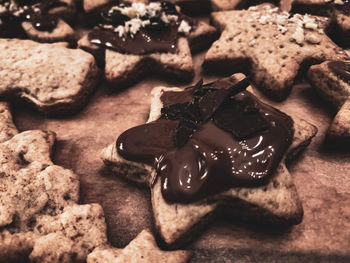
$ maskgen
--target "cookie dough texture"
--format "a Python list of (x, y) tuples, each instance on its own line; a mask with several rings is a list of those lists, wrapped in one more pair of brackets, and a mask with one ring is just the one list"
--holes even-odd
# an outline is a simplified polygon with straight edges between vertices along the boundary
[(308, 72), (308, 77), (315, 90), (320, 94), (323, 99), (329, 103), (338, 111), (328, 130), (326, 138), (327, 143), (331, 146), (346, 148), (350, 147), (350, 83), (346, 82), (340, 78), (329, 69), (328, 66), (329, 61), (311, 67)]
[[(293, 2), (292, 11), (295, 12), (309, 13), (317, 15), (329, 16), (331, 20), (329, 27), (328, 32), (332, 39), (338, 44), (344, 48), (350, 48), (350, 14), (345, 13), (340, 11), (345, 4), (349, 5), (349, 1), (347, 4), (347, 0), (310, 0), (294, 0)], [(338, 8), (333, 8), (336, 6)]]
[(1, 262), (19, 262), (27, 260), (28, 256), (31, 262), (84, 262), (88, 253), (98, 246), (103, 245), (107, 242), (106, 233), (106, 226), (102, 208), (97, 204), (78, 205), (79, 193), (79, 178), (73, 172), (53, 164), (50, 158), (55, 138), (55, 133), (35, 130), (18, 133), (13, 124), (11, 115), (7, 104), (1, 101), (0, 106), (1, 138), (0, 147), (0, 252)]
[(250, 6), (259, 4), (265, 2), (271, 2), (277, 5), (280, 2), (277, 0), (257, 0), (259, 1), (253, 0), (211, 0), (212, 9), (215, 11), (230, 10), (236, 9), (236, 8), (240, 9), (242, 8), (246, 8)]
[(29, 38), (36, 41), (41, 42), (53, 43), (54, 42), (63, 42), (63, 41), (72, 43), (75, 39), (75, 33), (71, 26), (61, 19), (59, 19), (55, 28), (51, 31), (40, 31), (35, 28), (32, 24), (31, 22), (23, 22), (22, 25), (23, 28)]
[(289, 13), (278, 11), (278, 8), (273, 8), (268, 5), (253, 6), (246, 10), (237, 10), (212, 13), (213, 22), (222, 32), (221, 36), (211, 47), (205, 57), (204, 66), (207, 70), (233, 72), (251, 72), (253, 83), (268, 96), (276, 100), (282, 100), (287, 97), (299, 72), (303, 72), (307, 66), (327, 60), (343, 58), (347, 57), (342, 50), (328, 38), (324, 31), (328, 22), (328, 18), (297, 14), (290, 17)]
[[(107, 166), (118, 175), (141, 184), (150, 186), (151, 190), (151, 199), (155, 224), (161, 238), (170, 246), (178, 246), (182, 242), (193, 238), (194, 233), (200, 229), (218, 213), (224, 212), (230, 214), (234, 217), (243, 219), (249, 221), (287, 225), (296, 224), (302, 220), (303, 210), (292, 177), (289, 173), (285, 165), (286, 161), (293, 158), (295, 154), (305, 148), (310, 142), (317, 130), (313, 125), (301, 120), (294, 120), (294, 127), (295, 131), (292, 145), (291, 145), (270, 181), (267, 185), (254, 188), (234, 188), (199, 201), (188, 204), (180, 204), (178, 203), (170, 204), (165, 201), (161, 193), (160, 179), (156, 180), (156, 171), (150, 166), (125, 160), (118, 154), (115, 143), (104, 149), (102, 153), (102, 158)], [(165, 91), (179, 91), (179, 88), (173, 88), (157, 87), (152, 92), (152, 101), (149, 122), (159, 118), (162, 105), (160, 99), (161, 94)], [(236, 75), (237, 79), (242, 78), (242, 74)]]
[(40, 111), (46, 114), (52, 115), (66, 113), (72, 114), (83, 107), (87, 101), (90, 94), (96, 85), (99, 79), (99, 71), (94, 58), (92, 55), (79, 49), (68, 49), (64, 43), (46, 44), (42, 44), (29, 40), (7, 39), (0, 39), (0, 76), (1, 80), (0, 87), (0, 97), (4, 98), (24, 100), (32, 104)]
[(192, 58), (187, 39), (182, 37), (178, 39), (177, 47), (178, 45), (178, 52), (174, 53), (154, 53), (143, 55), (124, 54), (107, 49), (105, 52), (105, 76), (106, 80), (112, 83), (121, 85), (126, 84), (130, 84), (141, 78), (149, 73), (159, 73), (164, 74), (167, 76), (181, 80), (189, 80), (193, 77), (194, 73)]
[(133, 240), (123, 249), (114, 248), (110, 247), (101, 247), (97, 248), (89, 255), (87, 259), (87, 263), (127, 263), (131, 262), (144, 263), (153, 262), (176, 263), (184, 263), (188, 261), (191, 255), (190, 251), (181, 250), (173, 251), (163, 251), (159, 249), (153, 236), (149, 230), (144, 230)]

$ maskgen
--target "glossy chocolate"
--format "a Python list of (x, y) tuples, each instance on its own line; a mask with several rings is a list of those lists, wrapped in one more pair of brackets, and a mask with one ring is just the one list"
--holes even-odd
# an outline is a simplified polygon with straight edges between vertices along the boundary
[[(49, 11), (54, 8), (62, 6), (66, 6), (67, 4), (58, 0), (35, 0), (31, 1), (16, 1), (17, 6), (11, 9), (7, 8), (7, 11), (0, 14), (1, 23), (0, 28), (0, 37), (19, 37), (23, 35), (23, 31), (20, 24), (24, 21), (30, 21), (37, 30), (44, 31), (52, 31), (56, 27), (58, 19), (56, 15), (49, 14)], [(0, 3), (4, 6), (10, 4), (10, 1), (5, 0)]]
[[(98, 26), (93, 29), (88, 35), (90, 42), (99, 46), (117, 51), (121, 53), (140, 55), (157, 52), (170, 53), (176, 53), (178, 50), (176, 46), (179, 35), (178, 29), (182, 20), (185, 20), (192, 28), (195, 26), (193, 20), (178, 13), (174, 5), (169, 2), (163, 1), (161, 3), (161, 11), (157, 11), (155, 16), (151, 17), (148, 15), (136, 18), (142, 21), (145, 25), (140, 27), (136, 33), (125, 32), (126, 23), (133, 18), (123, 15), (121, 11), (110, 7), (101, 12), (101, 17)], [(169, 20), (166, 24), (162, 19), (163, 16), (177, 17), (177, 20)], [(130, 4), (121, 4), (120, 8), (130, 7)], [(125, 28), (121, 30), (121, 34), (117, 29), (119, 27)]]
[(328, 63), (328, 68), (335, 74), (344, 81), (350, 83), (350, 61), (344, 62), (346, 61), (332, 61)]
[(96, 28), (91, 31), (88, 36), (91, 43), (123, 53), (127, 53), (139, 55), (148, 53), (157, 52), (166, 52), (175, 53), (177, 50), (176, 46), (176, 42), (178, 37), (177, 26), (171, 26), (160, 31), (158, 30), (148, 30), (142, 29), (139, 31), (132, 37), (130, 35), (123, 37), (119, 37), (117, 34), (110, 30), (105, 30), (100, 28)]
[[(238, 186), (252, 187), (266, 183), (280, 162), (285, 152), (292, 142), (294, 132), (292, 119), (283, 113), (267, 105), (260, 102), (249, 92), (242, 92), (226, 100), (210, 120), (198, 127), (186, 144), (180, 148), (175, 147), (173, 140), (174, 131), (178, 124), (179, 120), (159, 119), (150, 123), (132, 128), (123, 133), (117, 140), (118, 153), (124, 158), (130, 161), (140, 162), (154, 166), (161, 181), (163, 198), (168, 202), (188, 203)], [(233, 121), (240, 122), (240, 129), (244, 130), (256, 126), (255, 122), (260, 122), (262, 118), (267, 121), (268, 127), (254, 131), (247, 138), (238, 139), (230, 132), (219, 127), (216, 122), (224, 122), (231, 126)], [(163, 103), (170, 104), (182, 102), (188, 98), (192, 90), (186, 90), (175, 97), (174, 92), (164, 93), (161, 98)], [(233, 83), (220, 81), (220, 88), (227, 88)]]

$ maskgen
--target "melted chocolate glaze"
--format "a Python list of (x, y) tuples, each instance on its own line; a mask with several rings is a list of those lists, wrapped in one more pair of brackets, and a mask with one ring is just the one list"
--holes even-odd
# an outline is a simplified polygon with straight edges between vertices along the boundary
[(175, 53), (177, 50), (176, 46), (176, 42), (178, 37), (177, 26), (171, 26), (160, 31), (158, 30), (150, 30), (142, 29), (139, 31), (132, 37), (130, 35), (123, 37), (119, 37), (119, 35), (110, 30), (106, 30), (98, 28), (93, 29), (88, 36), (91, 43), (123, 53), (129, 53), (138, 55), (155, 52), (166, 52)]
[(328, 63), (328, 68), (335, 74), (340, 78), (346, 82), (350, 83), (350, 61), (347, 62), (343, 61), (332, 61)]
[[(23, 11), (19, 14), (15, 15), (18, 10), (3, 12), (5, 13), (0, 14), (0, 18), (2, 22), (0, 26), (0, 37), (23, 37), (24, 32), (21, 26), (22, 21), (30, 21), (34, 27), (38, 30), (43, 31), (52, 31), (56, 27), (58, 19), (57, 16), (49, 14), (49, 11), (53, 8), (63, 6), (67, 4), (58, 0), (46, 0), (20, 1), (18, 0), (17, 3), (18, 7)], [(9, 1), (1, 1), (1, 4), (4, 4)]]
[[(120, 135), (116, 143), (119, 154), (124, 158), (131, 161), (140, 162), (153, 166), (161, 180), (163, 198), (168, 202), (176, 202), (185, 203), (197, 200), (226, 190), (232, 187), (242, 186), (251, 187), (265, 183), (277, 167), (287, 149), (291, 144), (294, 132), (292, 119), (285, 114), (267, 105), (260, 102), (249, 92), (242, 92), (227, 100), (215, 114), (213, 118), (198, 128), (187, 143), (180, 149), (175, 147), (173, 139), (175, 129), (178, 125), (179, 120), (159, 119), (150, 123), (131, 128)], [(215, 118), (223, 120), (229, 124), (234, 120), (244, 120), (247, 113), (242, 109), (252, 106), (258, 109), (260, 115), (252, 115), (260, 119), (262, 115), (268, 122), (270, 126), (263, 130), (257, 131), (246, 139), (238, 140), (230, 133), (218, 127), (214, 122)], [(191, 100), (191, 90), (186, 90), (177, 94), (173, 92), (165, 92), (161, 98), (164, 106)], [(243, 121), (241, 129), (249, 129), (253, 121), (260, 121), (250, 117), (249, 122)], [(229, 87), (222, 82), (222, 88)]]
[[(108, 11), (113, 5), (104, 7), (101, 11), (101, 15), (98, 21), (99, 25), (92, 30), (88, 35), (90, 42), (99, 46), (117, 51), (121, 53), (140, 55), (157, 52), (170, 53), (176, 53), (178, 50), (176, 45), (179, 35), (178, 28), (181, 20), (185, 20), (191, 27), (193, 31), (196, 26), (196, 21), (184, 15), (177, 13), (175, 6), (169, 2), (165, 1), (161, 2), (164, 13), (175, 15), (179, 18), (177, 22), (171, 22), (170, 24), (166, 24), (156, 17), (151, 19), (155, 19), (155, 25), (142, 28), (134, 35), (127, 34), (120, 36), (112, 30), (120, 25), (125, 25), (123, 24), (130, 19), (119, 12), (114, 16), (108, 16)], [(103, 28), (104, 25), (113, 26), (112, 29), (107, 29)], [(123, 4), (124, 6), (128, 6), (130, 4)]]

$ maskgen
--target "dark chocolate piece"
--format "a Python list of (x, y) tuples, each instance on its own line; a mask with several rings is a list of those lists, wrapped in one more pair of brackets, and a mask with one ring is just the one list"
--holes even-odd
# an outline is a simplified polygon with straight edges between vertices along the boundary
[(335, 74), (344, 81), (350, 83), (350, 61), (332, 61), (328, 63), (328, 68)]
[[(181, 148), (177, 148), (173, 139), (175, 133), (182, 134), (186, 137), (191, 131), (192, 122), (182, 125), (178, 124), (189, 120), (173, 120), (161, 118), (156, 121), (127, 130), (119, 137), (116, 143), (119, 155), (128, 160), (145, 163), (154, 167), (161, 181), (163, 198), (168, 202), (176, 202), (185, 203), (201, 199), (226, 190), (232, 187), (241, 186), (252, 187), (266, 183), (280, 162), (285, 152), (291, 144), (294, 132), (292, 119), (285, 114), (267, 105), (260, 102), (249, 92), (244, 91), (227, 99), (222, 107), (214, 113), (213, 118), (196, 128), (191, 137)], [(247, 115), (250, 122), (243, 123), (240, 132), (244, 134), (246, 128), (250, 137), (243, 140), (238, 139), (224, 129), (217, 126), (213, 120), (220, 122), (238, 120), (244, 120)], [(171, 92), (166, 92), (160, 97), (165, 107), (177, 103), (189, 103), (194, 99), (188, 95), (195, 91), (188, 89), (178, 93), (178, 98)], [(233, 83), (227, 81), (215, 82), (211, 86), (220, 89), (228, 89)], [(265, 129), (260, 129), (264, 125), (268, 124)], [(263, 125), (255, 125), (260, 121)], [(180, 135), (178, 140), (183, 140)]]
[[(214, 83), (211, 88), (203, 88), (203, 83), (201, 79), (193, 88), (193, 95), (194, 97), (191, 102), (179, 103), (164, 107), (161, 112), (163, 118), (174, 119), (182, 119), (177, 127), (174, 138), (175, 146), (179, 148), (185, 144), (199, 124), (203, 123), (209, 120), (222, 104), (229, 96), (233, 96), (246, 89), (249, 85), (249, 79), (247, 77), (238, 83), (228, 88), (221, 89), (223, 88), (216, 89)], [(256, 125), (262, 124), (261, 122), (257, 122)], [(260, 127), (262, 130), (266, 125), (264, 127)], [(254, 128), (255, 131), (258, 128)], [(184, 136), (187, 135), (187, 138)]]

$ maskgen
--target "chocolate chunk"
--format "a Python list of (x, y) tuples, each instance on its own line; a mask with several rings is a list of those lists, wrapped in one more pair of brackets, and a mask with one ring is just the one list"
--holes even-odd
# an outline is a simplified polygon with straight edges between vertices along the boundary
[[(178, 103), (162, 108), (161, 112), (163, 118), (170, 119), (182, 119), (177, 127), (174, 136), (174, 142), (176, 147), (180, 148), (185, 144), (192, 134), (197, 125), (204, 123), (210, 119), (228, 97), (236, 94), (244, 90), (249, 84), (249, 79), (246, 78), (227, 89), (224, 88), (220, 89), (203, 89), (203, 81), (201, 80), (192, 88), (196, 94), (191, 102)], [(263, 128), (264, 124), (263, 119), (256, 117), (259, 121), (256, 128), (255, 126), (252, 130), (247, 131), (248, 135), (252, 134), (252, 133)], [(237, 133), (237, 136), (247, 136), (241, 131), (235, 128), (234, 134)], [(230, 128), (232, 126), (228, 124)]]
[(112, 26), (124, 25), (126, 21), (129, 21), (130, 19), (129, 17), (122, 14), (121, 14), (120, 10), (110, 9), (112, 10), (106, 11), (101, 13), (101, 16), (106, 23), (109, 24), (114, 25)]
[(182, 118), (184, 119), (181, 119), (178, 125), (175, 130), (174, 139), (174, 143), (177, 148), (180, 148), (186, 144), (186, 143), (193, 133), (197, 125), (196, 123), (188, 119)]
[(261, 131), (269, 127), (269, 123), (263, 116), (263, 115), (255, 105), (251, 101), (252, 104), (245, 105), (239, 102), (236, 97), (240, 95), (237, 96), (221, 107), (219, 111), (212, 117), (214, 121), (217, 126), (233, 134), (238, 140), (242, 140), (247, 138), (259, 131)]
[(163, 30), (165, 28), (169, 27), (169, 24), (167, 24), (160, 18), (162, 17), (152, 17), (148, 20), (150, 20), (150, 25), (149, 23), (146, 27), (147, 29), (156, 30)]
[(210, 91), (204, 96), (198, 102), (201, 115), (201, 118), (204, 122), (211, 118), (213, 115), (224, 101), (230, 96), (232, 96), (246, 89), (249, 85), (249, 78), (244, 79), (238, 83), (227, 89), (219, 89), (214, 91)]
[(163, 107), (161, 110), (162, 117), (166, 119), (171, 119), (173, 120), (183, 118), (189, 103), (185, 102), (187, 103), (178, 103), (170, 105), (171, 106)]
[(162, 1), (161, 4), (162, 9), (163, 9), (166, 14), (177, 15), (178, 13), (176, 9), (175, 5), (170, 2), (166, 1)]

